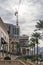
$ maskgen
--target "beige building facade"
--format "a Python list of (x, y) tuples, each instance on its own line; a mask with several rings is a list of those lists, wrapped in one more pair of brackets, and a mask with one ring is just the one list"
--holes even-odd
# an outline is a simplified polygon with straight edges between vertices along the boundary
[[(8, 51), (9, 51), (9, 37), (6, 26), (3, 22), (1, 18), (0, 19), (0, 52), (1, 50)], [(4, 44), (3, 43), (2, 45), (2, 40), (3, 42)], [(4, 45), (4, 47), (3, 49), (3, 45)]]
[(29, 55), (28, 54), (27, 52), (29, 52), (27, 49), (29, 45), (28, 42), (29, 44), (29, 36), (25, 35), (21, 35), (23, 36), (20, 36), (19, 41), (21, 50), (21, 54)]

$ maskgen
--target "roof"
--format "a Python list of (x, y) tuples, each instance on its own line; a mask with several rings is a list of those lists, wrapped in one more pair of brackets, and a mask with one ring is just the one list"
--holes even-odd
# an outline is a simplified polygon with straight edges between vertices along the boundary
[(10, 26), (19, 28), (19, 26), (9, 23), (5, 23), (5, 24), (7, 27)]
[(22, 35), (22, 37), (21, 35), (19, 39), (29, 39), (29, 36), (25, 35)]

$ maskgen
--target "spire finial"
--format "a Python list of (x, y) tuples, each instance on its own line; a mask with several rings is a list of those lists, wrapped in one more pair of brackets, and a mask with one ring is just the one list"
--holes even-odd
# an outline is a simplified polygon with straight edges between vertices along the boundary
[(16, 18), (17, 16), (16, 24), (18, 27), (18, 11), (16, 11), (15, 14)]

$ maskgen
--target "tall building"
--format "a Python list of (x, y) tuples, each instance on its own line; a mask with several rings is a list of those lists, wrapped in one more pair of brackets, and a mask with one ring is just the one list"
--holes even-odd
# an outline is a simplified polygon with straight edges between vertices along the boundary
[[(12, 52), (16, 52), (13, 50), (16, 45), (15, 46), (16, 42), (19, 42), (20, 32), (20, 28), (18, 24), (18, 22), (16, 22), (16, 25), (5, 23), (7, 27), (7, 29), (9, 36), (9, 51)], [(15, 43), (15, 44), (14, 45), (14, 43)]]
[(18, 22), (18, 12), (15, 13), (15, 14), (17, 18), (16, 25), (5, 23), (7, 27), (7, 29), (9, 36), (9, 52), (13, 53), (17, 53), (19, 50), (19, 48), (16, 47), (19, 47), (19, 44), (21, 48), (20, 49), (23, 50), (25, 46), (25, 50), (28, 45), (28, 38), (30, 38), (26, 35), (24, 35), (20, 36), (20, 28)]
[[(0, 50), (2, 50), (6, 51), (6, 50), (12, 53), (16, 53), (20, 51), (22, 51), (19, 53), (23, 53), (21, 54), (28, 52), (26, 48), (28, 47), (28, 41), (29, 37), (26, 35), (24, 35), (20, 36), (20, 28), (18, 24), (18, 20), (17, 19), (16, 25), (5, 23), (4, 24), (1, 18), (0, 19)], [(4, 49), (3, 46), (3, 42), (4, 44)], [(25, 52), (24, 53), (24, 51), (25, 51)]]
[[(17, 46), (18, 45), (20, 45), (20, 49), (23, 50), (25, 48), (26, 49), (28, 45), (28, 42), (29, 36), (25, 35), (20, 36), (20, 28), (18, 24), (18, 22), (16, 22), (16, 25), (5, 23), (7, 27), (7, 30), (9, 34), (9, 51), (13, 53), (16, 53), (18, 49)], [(22, 52), (22, 51), (21, 50), (21, 52)]]
[(12, 38), (18, 38), (20, 35), (20, 27), (17, 25), (10, 24), (6, 23), (6, 25), (8, 29), (9, 37)]

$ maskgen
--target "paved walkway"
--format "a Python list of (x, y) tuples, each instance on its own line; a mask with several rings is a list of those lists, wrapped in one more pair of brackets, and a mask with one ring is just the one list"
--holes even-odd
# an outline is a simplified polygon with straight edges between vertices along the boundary
[(25, 61), (27, 60), (20, 60), (23, 62), (27, 65), (36, 65), (30, 61), (31, 60)]
[(2, 60), (4, 61), (0, 61), (0, 65), (26, 65), (24, 63), (18, 60), (12, 61), (14, 60), (8, 60), (10, 61)]
[(31, 62), (25, 62), (21, 60), (13, 60), (5, 61), (7, 60), (2, 60), (1, 62), (0, 60), (0, 65), (36, 65)]
[(12, 60), (14, 60), (18, 58), (19, 57), (15, 55), (14, 57), (12, 54), (11, 59)]
[(12, 54), (11, 59), (10, 61), (6, 61), (4, 60), (0, 61), (0, 65), (36, 65), (34, 64), (28, 59), (27, 61), (25, 60), (16, 59), (20, 56), (15, 56), (17, 55), (13, 56)]

